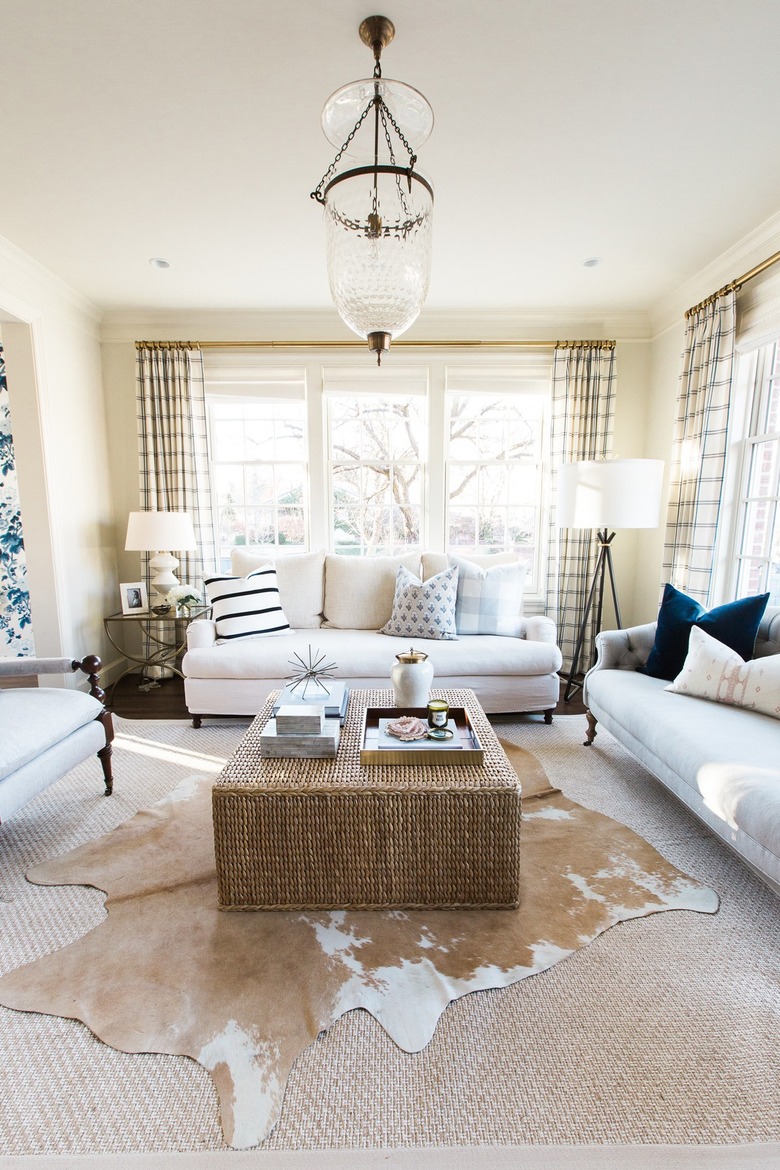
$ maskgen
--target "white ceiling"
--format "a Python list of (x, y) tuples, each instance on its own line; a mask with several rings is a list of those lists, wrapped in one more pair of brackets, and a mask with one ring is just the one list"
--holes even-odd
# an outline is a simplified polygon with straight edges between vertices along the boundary
[[(396, 24), (396, 39), (383, 56), (384, 75), (419, 87), (433, 105), (436, 125), (418, 161), (436, 189), (433, 277), (427, 306), (443, 310), (647, 310), (780, 209), (778, 46), (780, 42), (779, 0), (390, 0), (378, 9)], [(335, 153), (320, 130), (320, 109), (333, 89), (371, 72), (372, 56), (356, 35), (360, 20), (376, 10), (361, 0), (0, 0), (0, 233), (102, 309), (311, 309), (329, 306), (321, 209), (308, 197)], [(153, 255), (172, 262), (167, 272), (149, 267)], [(582, 266), (591, 255), (604, 259), (596, 269)]]

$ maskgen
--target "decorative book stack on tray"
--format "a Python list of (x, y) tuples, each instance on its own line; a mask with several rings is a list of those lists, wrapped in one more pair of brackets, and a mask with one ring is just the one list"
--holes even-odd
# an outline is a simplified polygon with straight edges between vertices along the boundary
[(260, 735), (260, 753), (262, 758), (335, 758), (339, 742), (340, 722), (337, 717), (326, 717), (325, 708), (321, 705), (297, 703), (274, 707), (275, 717), (269, 720)]

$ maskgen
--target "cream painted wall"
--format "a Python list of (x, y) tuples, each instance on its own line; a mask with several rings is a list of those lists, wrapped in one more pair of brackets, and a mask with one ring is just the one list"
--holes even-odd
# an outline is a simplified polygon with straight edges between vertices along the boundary
[(97, 313), (88, 303), (5, 241), (0, 241), (0, 301), (25, 538), (36, 654), (80, 657), (93, 652), (106, 659), (108, 646), (102, 624), (103, 615), (117, 607), (113, 506)]

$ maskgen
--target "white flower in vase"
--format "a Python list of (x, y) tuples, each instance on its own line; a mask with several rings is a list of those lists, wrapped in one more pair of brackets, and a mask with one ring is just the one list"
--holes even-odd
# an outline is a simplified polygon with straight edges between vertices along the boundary
[(181, 585), (173, 586), (167, 594), (165, 600), (170, 604), (176, 607), (178, 613), (186, 614), (191, 606), (202, 604), (202, 598), (199, 591), (188, 585)]

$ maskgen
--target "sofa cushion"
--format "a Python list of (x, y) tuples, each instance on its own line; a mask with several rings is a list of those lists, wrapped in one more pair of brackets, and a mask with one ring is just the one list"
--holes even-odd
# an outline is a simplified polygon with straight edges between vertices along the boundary
[[(289, 638), (234, 641), (226, 644), (194, 647), (187, 652), (183, 665), (188, 679), (278, 679), (280, 687), (290, 672), (294, 652), (308, 659), (309, 649), (327, 655), (328, 661), (336, 662), (335, 677), (352, 679), (384, 679), (389, 688), (391, 672), (397, 654), (409, 651), (409, 639), (392, 637), (368, 630), (340, 630), (324, 627), (317, 631), (294, 631)], [(434, 687), (438, 677), (461, 677), (472, 679), (481, 677), (534, 676), (554, 674), (560, 667), (560, 651), (555, 643), (493, 636), (427, 641), (425, 650), (435, 670)]]
[(687, 654), (690, 630), (696, 625), (735, 651), (746, 661), (752, 657), (757, 631), (769, 598), (768, 593), (753, 597), (744, 598), (715, 608), (708, 612), (696, 601), (667, 583), (659, 612), (654, 644), (644, 668), (645, 674), (672, 682), (681, 671)]
[(268, 564), (245, 577), (219, 576), (205, 577), (205, 584), (212, 611), (218, 642), (231, 641), (237, 639), (277, 636), (290, 633), (290, 626), (281, 605), (276, 573), (272, 565)]
[(81, 727), (95, 720), (104, 708), (97, 699), (78, 690), (51, 688), (24, 687), (0, 689), (0, 780), (9, 775), (66, 738)]
[[(455, 555), (426, 551), (421, 556), (422, 578), (423, 582), (434, 575), (447, 569), (457, 559)], [(514, 564), (518, 562), (518, 558), (514, 551), (496, 554), (472, 555), (462, 558), (481, 568), (489, 568), (497, 565)]]
[(522, 625), (521, 612), (526, 566), (518, 561), (484, 568), (468, 560), (452, 556), (448, 559), (458, 570), (456, 610), (456, 629), (459, 634), (493, 634), (507, 636), (518, 636)]
[(324, 625), (339, 629), (368, 629), (377, 631), (389, 620), (392, 610), (398, 568), (402, 565), (417, 574), (420, 564), (420, 555), (416, 552), (400, 557), (357, 557), (329, 554), (325, 558)]
[(746, 663), (739, 654), (694, 625), (690, 633), (689, 650), (682, 671), (665, 689), (672, 692), (757, 711), (780, 720), (780, 654), (765, 656)]
[(458, 568), (452, 567), (422, 583), (414, 574), (401, 565), (397, 572), (395, 592), (391, 616), (379, 633), (410, 639), (445, 640), (457, 638), (455, 615), (457, 594)]
[(278, 553), (272, 558), (265, 554), (251, 551), (241, 547), (231, 549), (231, 565), (234, 576), (245, 576), (271, 562), (276, 570), (281, 604), (291, 626), (297, 629), (317, 628), (321, 625), (324, 596), (324, 573), (325, 549), (304, 553)]

